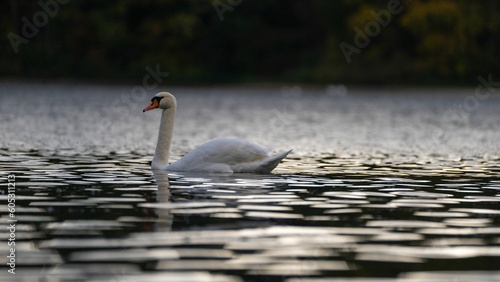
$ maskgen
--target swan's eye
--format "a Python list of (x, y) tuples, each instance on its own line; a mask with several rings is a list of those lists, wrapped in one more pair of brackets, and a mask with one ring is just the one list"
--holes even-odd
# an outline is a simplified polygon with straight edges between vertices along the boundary
[(151, 100), (151, 102), (155, 101), (156, 100), (159, 104), (160, 100), (164, 97), (153, 97)]

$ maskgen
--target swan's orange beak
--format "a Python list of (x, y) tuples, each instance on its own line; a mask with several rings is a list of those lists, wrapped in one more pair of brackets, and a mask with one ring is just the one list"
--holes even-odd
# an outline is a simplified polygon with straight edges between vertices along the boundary
[(159, 107), (159, 104), (157, 99), (153, 99), (150, 105), (143, 109), (143, 112), (145, 112)]

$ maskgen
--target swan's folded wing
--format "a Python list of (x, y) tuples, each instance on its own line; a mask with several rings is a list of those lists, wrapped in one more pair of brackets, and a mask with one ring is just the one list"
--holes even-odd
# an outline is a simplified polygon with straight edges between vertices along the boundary
[[(268, 149), (259, 145), (235, 138), (222, 138), (207, 142), (190, 152), (176, 162), (168, 166), (166, 170), (181, 171), (221, 171), (225, 172), (240, 167), (242, 171), (251, 172), (250, 168), (256, 171), (260, 171), (261, 169), (255, 170), (254, 166), (259, 166), (264, 159), (269, 158)], [(220, 168), (222, 164), (224, 169)], [(279, 159), (276, 164), (279, 163)]]
[(196, 150), (201, 149), (204, 153), (203, 158), (205, 162), (214, 163), (223, 163), (231, 165), (244, 162), (251, 162), (263, 159), (268, 156), (268, 149), (259, 145), (242, 140), (233, 138), (223, 138), (210, 141), (197, 148)]

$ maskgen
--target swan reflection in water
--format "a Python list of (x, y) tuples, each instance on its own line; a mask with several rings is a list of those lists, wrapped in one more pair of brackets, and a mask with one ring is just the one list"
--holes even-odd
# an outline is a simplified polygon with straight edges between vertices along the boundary
[[(171, 194), (169, 180), (167, 171), (157, 170), (152, 170), (155, 179), (158, 187), (157, 198), (157, 203), (167, 205), (171, 200)], [(171, 231), (173, 222), (173, 213), (172, 215), (169, 208), (157, 208), (156, 211), (158, 218), (156, 226), (155, 231)]]
[[(271, 174), (260, 174), (238, 173), (211, 173), (189, 172), (185, 172), (181, 174), (176, 173), (174, 177), (176, 179), (180, 179), (184, 181), (188, 181), (191, 179), (203, 180), (203, 183), (208, 184), (215, 184), (225, 186), (223, 189), (228, 188), (232, 191), (241, 189), (245, 190), (245, 193), (254, 193), (256, 189), (261, 189), (267, 185), (266, 183), (269, 177), (274, 176)], [(155, 227), (155, 231), (162, 232), (171, 232), (174, 219), (174, 214), (170, 213), (173, 208), (172, 202), (177, 202), (170, 188), (169, 173), (164, 170), (151, 170), (158, 186), (157, 199), (157, 203), (153, 204), (156, 213), (158, 217)], [(196, 201), (196, 193), (193, 194), (194, 199), (190, 201)], [(189, 222), (188, 218), (184, 218), (185, 223)], [(206, 200), (206, 195), (202, 198)]]

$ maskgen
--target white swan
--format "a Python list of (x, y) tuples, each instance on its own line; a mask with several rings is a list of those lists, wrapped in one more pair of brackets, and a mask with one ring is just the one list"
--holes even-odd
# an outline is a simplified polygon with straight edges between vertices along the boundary
[(151, 167), (156, 170), (181, 171), (206, 172), (235, 173), (241, 172), (268, 173), (272, 171), (280, 162), (284, 158), (291, 152), (291, 150), (272, 156), (268, 154), (269, 150), (259, 145), (235, 138), (222, 138), (209, 141), (198, 147), (177, 161), (169, 165), (168, 161), (170, 145), (172, 137), (176, 107), (176, 100), (174, 96), (167, 92), (160, 92), (151, 99), (151, 104), (142, 111), (145, 112), (157, 108), (163, 109), (157, 145)]

